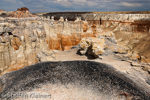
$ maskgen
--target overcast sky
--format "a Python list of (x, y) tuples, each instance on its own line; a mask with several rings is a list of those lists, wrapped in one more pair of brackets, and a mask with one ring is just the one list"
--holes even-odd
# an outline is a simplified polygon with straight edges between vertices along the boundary
[(17, 9), (18, 8), (25, 7), (29, 8), (29, 11), (33, 13), (38, 12), (57, 12), (74, 11), (150, 11), (150, 0), (0, 0), (0, 9), (2, 9), (8, 11), (16, 11)]

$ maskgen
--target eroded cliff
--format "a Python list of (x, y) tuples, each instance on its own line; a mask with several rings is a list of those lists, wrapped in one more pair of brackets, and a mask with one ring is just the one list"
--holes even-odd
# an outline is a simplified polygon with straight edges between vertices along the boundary
[[(0, 39), (1, 45), (0, 43), (1, 57), (1, 72), (6, 72), (19, 69), (25, 66), (33, 64), (38, 62), (40, 60), (36, 56), (38, 53), (44, 50), (48, 51), (57, 50), (63, 51), (66, 50), (70, 50), (72, 46), (78, 45), (78, 43), (82, 42), (84, 38), (89, 37), (95, 37), (95, 39), (90, 41), (94, 41), (96, 42), (91, 42), (93, 47), (91, 49), (93, 53), (98, 53), (95, 55), (100, 55), (106, 49), (112, 50), (116, 53), (128, 54), (128, 57), (133, 60), (140, 62), (148, 63), (150, 62), (149, 47), (149, 38), (148, 38), (150, 30), (149, 23), (149, 18), (150, 14), (94, 14), (91, 13), (87, 14), (78, 14), (79, 18), (78, 16), (75, 21), (69, 21), (70, 16), (65, 14), (65, 17), (60, 17), (59, 21), (54, 19), (56, 18), (51, 16), (43, 17), (35, 17), (19, 18), (21, 19), (15, 18), (0, 18)], [(98, 41), (101, 41), (102, 37), (104, 37), (109, 40), (116, 44), (112, 44), (104, 40), (104, 43), (110, 44), (105, 47), (98, 43)], [(18, 9), (18, 11), (28, 11), (28, 9)], [(119, 47), (119, 45), (127, 50), (127, 51)], [(56, 59), (53, 55), (50, 59)], [(115, 45), (118, 45), (118, 47), (114, 48)], [(99, 44), (101, 49), (98, 49)], [(86, 43), (89, 42), (86, 39)], [(126, 55), (122, 55), (121, 58), (124, 56)], [(87, 47), (84, 52), (86, 52)]]

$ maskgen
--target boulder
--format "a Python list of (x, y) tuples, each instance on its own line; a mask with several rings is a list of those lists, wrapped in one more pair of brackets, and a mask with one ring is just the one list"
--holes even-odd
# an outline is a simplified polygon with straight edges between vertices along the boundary
[(146, 71), (150, 72), (150, 66), (149, 65), (145, 65), (141, 67), (144, 67), (142, 68), (145, 72)]
[(115, 58), (116, 56), (119, 60), (126, 61), (129, 59), (129, 55), (127, 54), (115, 54)]
[(80, 42), (79, 44), (80, 48), (80, 53), (83, 54), (87, 54), (88, 56), (92, 56), (97, 58), (98, 57), (100, 56), (98, 55), (102, 55), (105, 51), (104, 52), (105, 44), (105, 39), (103, 38), (99, 39), (94, 37), (91, 37), (87, 38), (83, 38)]
[(137, 61), (141, 58), (140, 57), (136, 51), (129, 51), (128, 54), (130, 55), (129, 58), (130, 60)]
[(132, 66), (137, 67), (141, 67), (141, 64), (134, 61), (132, 61), (131, 64)]
[(79, 44), (80, 49), (80, 53), (84, 55), (86, 54), (84, 53), (86, 53), (88, 48), (91, 44), (90, 43), (92, 42), (88, 42), (87, 43), (86, 38), (82, 38), (82, 39)]
[(55, 52), (53, 51), (43, 51), (39, 52), (36, 56), (39, 60), (40, 62), (51, 61), (55, 59), (55, 55), (54, 57)]

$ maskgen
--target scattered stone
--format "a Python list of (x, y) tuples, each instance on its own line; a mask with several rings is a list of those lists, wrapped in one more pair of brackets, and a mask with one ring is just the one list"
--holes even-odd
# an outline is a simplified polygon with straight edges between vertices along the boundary
[(146, 71), (150, 72), (150, 66), (148, 65), (143, 65), (141, 66), (144, 71)]
[(123, 61), (127, 61), (129, 59), (129, 55), (127, 54), (115, 54), (115, 56), (119, 59)]
[[(144, 62), (147, 63), (148, 61), (148, 59), (146, 57), (142, 56), (141, 55), (140, 60), (143, 64)], [(150, 65), (150, 64), (149, 63), (149, 65)]]
[(131, 51), (133, 52), (128, 52), (129, 56), (130, 54), (129, 58), (134, 61), (138, 61), (140, 58), (140, 57), (136, 51)]
[(126, 71), (127, 74), (131, 74), (131, 72), (130, 71)]
[(131, 65), (137, 67), (141, 67), (141, 64), (134, 61), (133, 62), (132, 60)]

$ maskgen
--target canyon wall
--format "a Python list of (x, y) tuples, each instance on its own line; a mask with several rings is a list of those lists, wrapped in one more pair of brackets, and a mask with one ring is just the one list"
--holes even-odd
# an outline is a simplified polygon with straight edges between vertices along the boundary
[[(133, 31), (139, 31), (143, 32), (148, 31), (150, 30), (150, 14), (107, 14), (91, 13), (84, 13), (80, 12), (80, 13), (78, 12), (74, 13), (68, 12), (70, 13), (65, 12), (67, 13), (50, 13), (44, 14), (42, 15), (46, 17), (50, 17), (54, 16), (55, 18), (55, 20), (59, 20), (60, 17), (64, 17), (66, 20), (66, 18), (71, 21), (77, 20), (75, 19), (78, 17), (79, 17), (83, 20), (87, 20), (91, 22), (92, 23), (97, 23), (97, 25), (102, 25), (100, 24), (107, 26), (111, 25), (111, 24), (115, 26), (118, 25), (123, 26), (124, 28), (124, 30)], [(118, 30), (120, 30), (119, 28)]]
[(44, 50), (47, 51), (58, 50), (62, 51), (66, 50), (70, 50), (72, 46), (78, 45), (79, 41), (80, 43), (81, 38), (88, 37), (96, 37), (92, 30), (88, 30), (89, 28), (87, 21), (82, 21), (78, 19), (75, 21), (66, 21), (61, 17), (59, 21), (56, 21), (52, 18), (53, 19), (39, 18), (34, 17), (30, 18), (19, 18), (21, 19), (8, 17), (6, 18), (0, 18), (1, 21), (0, 26), (0, 63), (1, 73), (6, 71), (4, 70), (10, 71), (17, 70), (24, 67), (38, 62), (38, 60), (36, 56), (37, 54), (38, 53)]
[[(10, 17), (4, 18), (0, 17), (0, 69), (1, 73), (5, 73), (6, 70), (9, 71), (17, 70), (24, 67), (38, 62), (39, 60), (36, 56), (38, 52), (45, 51), (59, 50), (63, 51), (66, 50), (70, 50), (72, 46), (78, 45), (81, 39), (87, 37), (98, 37), (102, 34), (107, 34), (107, 31), (111, 31), (114, 32), (116, 38), (118, 43), (122, 43), (126, 46), (131, 50), (136, 50), (141, 57), (145, 62), (150, 62), (150, 56), (148, 52), (149, 48), (149, 44), (150, 39), (142, 40), (150, 34), (150, 14), (91, 14), (93, 13), (86, 14), (79, 13), (74, 15), (66, 14), (51, 14), (43, 15), (47, 17), (35, 17), (19, 18), (21, 19)], [(144, 47), (140, 48), (141, 47), (144, 43)], [(139, 41), (145, 41), (144, 42)]]

